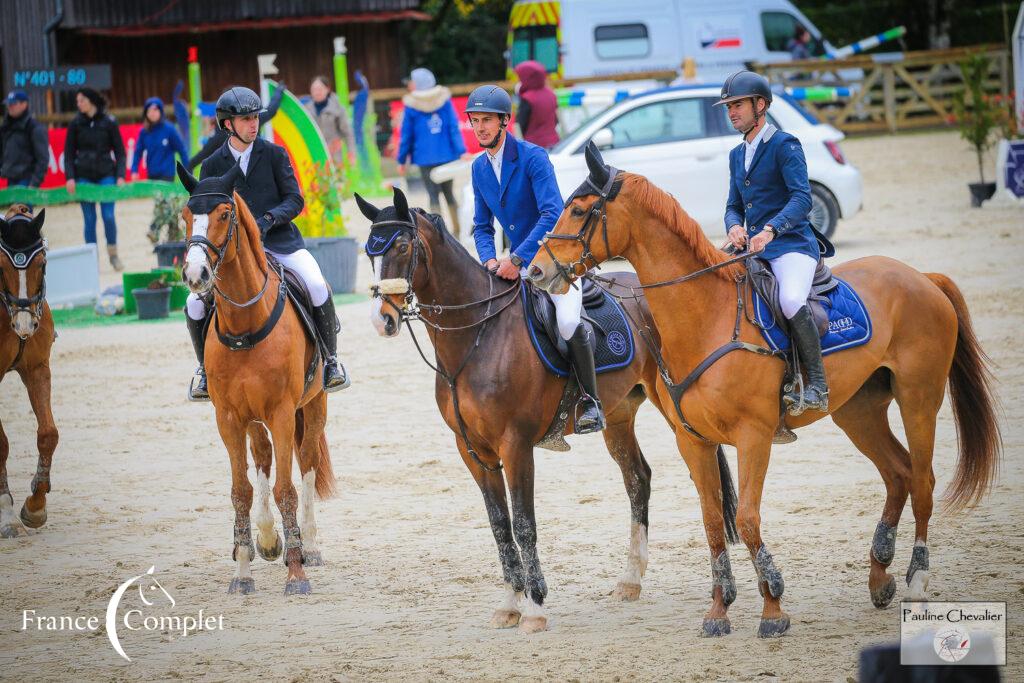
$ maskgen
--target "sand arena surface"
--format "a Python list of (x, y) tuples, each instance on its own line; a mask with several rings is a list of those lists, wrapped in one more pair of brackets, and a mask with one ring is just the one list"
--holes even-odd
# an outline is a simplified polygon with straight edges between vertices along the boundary
[[(318, 505), (319, 542), (328, 566), (308, 569), (314, 593), (307, 597), (284, 597), (285, 565), (253, 561), (257, 593), (243, 598), (226, 593), (233, 572), (229, 467), (209, 404), (187, 404), (184, 389), (195, 364), (185, 328), (175, 323), (62, 330), (52, 358), (54, 411), (61, 438), (54, 460), (48, 524), (25, 538), (0, 542), (0, 670), (4, 679), (70, 680), (207, 679), (357, 680), (461, 677), (475, 679), (846, 681), (855, 677), (859, 648), (898, 637), (897, 611), (873, 609), (867, 588), (868, 551), (885, 496), (881, 480), (870, 463), (828, 419), (801, 431), (798, 443), (774, 448), (762, 503), (763, 534), (786, 580), (784, 604), (794, 623), (781, 640), (761, 641), (755, 635), (761, 607), (752, 567), (741, 545), (730, 551), (739, 593), (730, 613), (734, 634), (714, 641), (696, 638), (710, 590), (709, 559), (694, 488), (665, 423), (648, 403), (638, 418), (637, 436), (653, 470), (649, 565), (638, 603), (617, 603), (610, 594), (626, 562), (630, 514), (620, 475), (598, 435), (570, 438), (572, 453), (537, 452), (536, 501), (540, 555), (548, 584), (548, 632), (530, 636), (486, 626), (501, 598), (500, 567), (479, 491), (459, 458), (433, 399), (434, 378), (405, 336), (380, 340), (368, 321), (368, 302), (340, 307), (342, 353), (355, 381), (352, 388), (329, 398), (328, 434), (340, 495)], [(936, 511), (930, 528), (931, 594), (937, 600), (1007, 600), (1009, 627), (1007, 680), (1022, 679), (1022, 486), (1024, 350), (1020, 342), (1024, 291), (1019, 274), (1024, 208), (999, 199), (979, 210), (969, 209), (966, 183), (975, 181), (975, 161), (955, 133), (942, 132), (846, 141), (842, 148), (865, 176), (865, 210), (838, 228), (839, 261), (879, 252), (952, 277), (965, 293), (981, 343), (993, 358), (1006, 450), (997, 486), (978, 508), (953, 516)], [(21, 631), (23, 609), (54, 616), (102, 616), (117, 585), (155, 565), (158, 581), (177, 602), (173, 614), (223, 614), (224, 629), (182, 637), (172, 631), (120, 631), (131, 665), (116, 655), (103, 632)], [(35, 467), (35, 425), (21, 381), (11, 375), (0, 387), (0, 414), (11, 444), (10, 485), (19, 510)], [(123, 259), (130, 270), (148, 269), (155, 263), (144, 238), (149, 202), (118, 204)], [(934, 465), (939, 493), (955, 471), (955, 431), (948, 403), (940, 412)], [(80, 242), (81, 218), (76, 206), (49, 209), (46, 232), (53, 247)], [(901, 598), (913, 540), (913, 517), (908, 503), (900, 525), (893, 565)], [(354, 233), (365, 236), (367, 222), (352, 210)], [(103, 284), (118, 281), (102, 258)], [(124, 605), (142, 607), (134, 593), (126, 593)], [(368, 263), (362, 258), (361, 283), (368, 281)], [(893, 406), (894, 432), (903, 437)]]

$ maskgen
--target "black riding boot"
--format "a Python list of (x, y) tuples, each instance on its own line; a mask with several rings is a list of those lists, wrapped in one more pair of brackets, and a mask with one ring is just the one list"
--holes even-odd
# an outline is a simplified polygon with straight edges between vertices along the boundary
[(333, 300), (329, 297), (324, 304), (313, 308), (313, 317), (319, 334), (326, 348), (327, 355), (324, 360), (323, 386), (325, 391), (330, 392), (341, 390), (351, 385), (344, 368), (337, 358), (337, 320)]
[(784, 395), (784, 399), (791, 415), (798, 415), (807, 409), (814, 409), (828, 413), (828, 387), (824, 369), (819, 333), (808, 306), (802, 306), (789, 322), (792, 339), (798, 354), (800, 362), (806, 372), (806, 378), (802, 406), (800, 397), (795, 388)]
[(204, 366), (204, 355), (206, 336), (206, 319), (197, 321), (186, 315), (187, 327), (199, 365), (195, 375), (191, 381), (188, 395), (189, 401), (209, 401), (210, 397), (207, 388), (207, 379)]
[(576, 419), (575, 433), (584, 434), (599, 431), (605, 428), (605, 419), (597, 391), (597, 384), (593, 351), (590, 341), (590, 333), (584, 325), (580, 324), (568, 342), (571, 361), (581, 388), (580, 412)]

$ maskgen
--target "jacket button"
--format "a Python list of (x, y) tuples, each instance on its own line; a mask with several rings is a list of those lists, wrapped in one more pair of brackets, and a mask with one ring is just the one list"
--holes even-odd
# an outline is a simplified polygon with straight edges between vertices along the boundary
[(514, 230), (514, 225), (510, 224), (508, 229), (510, 232)]
[(500, 205), (502, 206), (500, 207), (505, 207), (505, 200), (501, 200)]
[(752, 203), (749, 203), (745, 206), (749, 209), (753, 208), (752, 207)]
[(750, 185), (750, 181), (749, 180), (745, 180), (745, 185), (748, 186)]

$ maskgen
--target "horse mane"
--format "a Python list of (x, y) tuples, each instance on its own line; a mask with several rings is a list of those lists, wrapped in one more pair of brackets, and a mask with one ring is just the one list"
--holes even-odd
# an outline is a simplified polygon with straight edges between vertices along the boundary
[[(702, 266), (709, 267), (727, 260), (729, 257), (715, 246), (705, 235), (699, 224), (689, 216), (674, 197), (659, 188), (643, 176), (624, 172), (624, 189), (628, 189), (632, 197), (647, 210), (651, 213), (653, 217), (682, 239), (692, 251), (695, 257)], [(732, 282), (743, 273), (739, 265), (730, 265), (711, 272), (713, 275)]]
[(243, 198), (235, 191), (233, 194), (236, 208), (236, 212), (240, 227), (244, 230), (245, 236), (249, 243), (249, 248), (255, 259), (259, 269), (265, 272), (268, 266), (266, 257), (259, 230), (256, 225), (256, 222)]

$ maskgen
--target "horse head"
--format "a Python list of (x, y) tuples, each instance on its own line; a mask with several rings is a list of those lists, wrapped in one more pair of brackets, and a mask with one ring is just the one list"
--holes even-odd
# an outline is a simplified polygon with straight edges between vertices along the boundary
[(580, 277), (589, 269), (621, 252), (613, 231), (609, 229), (613, 222), (609, 218), (612, 213), (611, 203), (621, 188), (623, 180), (619, 171), (605, 163), (596, 145), (591, 141), (584, 150), (589, 173), (587, 178), (573, 193), (566, 202), (562, 213), (551, 232), (545, 235), (540, 249), (528, 268), (528, 278), (537, 286), (554, 293), (565, 293), (576, 278)]
[[(216, 272), (220, 265), (234, 257), (240, 239), (238, 222), (241, 200), (234, 191), (235, 185), (243, 176), (239, 163), (221, 177), (208, 177), (198, 181), (179, 161), (176, 173), (191, 196), (181, 213), (186, 225), (187, 254), (182, 272), (182, 278), (194, 294), (206, 294), (214, 287)], [(230, 249), (232, 242), (236, 247), (235, 251)]]
[(0, 219), (0, 283), (4, 305), (10, 320), (11, 328), (21, 340), (28, 339), (38, 330), (44, 310), (45, 290), (46, 242), (40, 233), (45, 220), (45, 208), (34, 217), (26, 205), (14, 205), (8, 211), (5, 219)]

